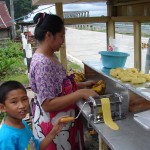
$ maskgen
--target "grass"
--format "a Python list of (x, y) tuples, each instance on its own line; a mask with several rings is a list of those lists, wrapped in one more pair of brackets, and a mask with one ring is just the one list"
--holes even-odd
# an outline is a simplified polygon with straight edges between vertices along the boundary
[(8, 70), (6, 75), (4, 76), (6, 77), (1, 78), (0, 82), (2, 83), (3, 82), (11, 80), (15, 80), (21, 82), (23, 85), (28, 86), (29, 84), (28, 76), (27, 71), (27, 66), (25, 66), (23, 60), (18, 60), (13, 64), (12, 64), (11, 68)]
[(79, 70), (80, 71), (84, 69), (80, 68), (82, 67), (77, 64), (73, 63), (70, 61), (68, 61), (67, 69), (69, 72), (70, 69)]
[[(70, 61), (71, 60), (67, 60), (67, 71), (71, 70), (69, 69), (79, 70), (79, 71), (83, 70), (81, 66), (75, 63)], [(60, 57), (60, 54), (61, 53), (57, 52), (55, 53), (58, 58)]]
[(28, 75), (26, 74), (19, 74), (15, 75), (11, 75), (7, 76), (2, 80), (4, 81), (15, 80), (20, 82), (25, 85), (28, 85), (29, 83)]

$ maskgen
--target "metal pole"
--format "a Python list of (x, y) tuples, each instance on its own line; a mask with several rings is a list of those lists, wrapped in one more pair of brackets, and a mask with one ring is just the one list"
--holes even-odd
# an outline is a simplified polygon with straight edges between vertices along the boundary
[(16, 36), (15, 26), (14, 15), (14, 9), (13, 0), (10, 0), (10, 10), (12, 23), (11, 27), (12, 39), (14, 40)]

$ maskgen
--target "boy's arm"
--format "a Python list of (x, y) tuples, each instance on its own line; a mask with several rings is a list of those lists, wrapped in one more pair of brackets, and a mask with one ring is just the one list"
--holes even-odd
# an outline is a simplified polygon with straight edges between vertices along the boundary
[(51, 131), (40, 143), (40, 150), (45, 150), (47, 146), (51, 143), (54, 138), (61, 130), (63, 126), (63, 122), (62, 124), (59, 120), (56, 125), (54, 125), (52, 130)]

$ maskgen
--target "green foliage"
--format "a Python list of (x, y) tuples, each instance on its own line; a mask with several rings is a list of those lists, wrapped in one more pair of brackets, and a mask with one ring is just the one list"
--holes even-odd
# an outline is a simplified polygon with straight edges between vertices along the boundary
[(6, 117), (6, 113), (4, 112), (0, 112), (0, 124), (4, 117), (5, 118)]
[(2, 80), (5, 81), (14, 80), (20, 82), (25, 86), (29, 86), (29, 80), (27, 75), (25, 74), (20, 73), (13, 75), (14, 74), (10, 75), (6, 75), (6, 77)]
[[(73, 69), (81, 71), (84, 69), (82, 68), (81, 67), (81, 66), (75, 63), (70, 61), (71, 60), (67, 60), (67, 71), (71, 70), (72, 69)], [(55, 52), (56, 56), (59, 58), (60, 57), (60, 53), (59, 52)]]
[(16, 74), (19, 72), (19, 73), (24, 72), (25, 72), (26, 68), (23, 63), (23, 54), (22, 47), (21, 43), (17, 43), (9, 40), (8, 42), (7, 40), (5, 44), (2, 44), (1, 42), (0, 47), (0, 80), (11, 74), (15, 75)]
[[(32, 0), (13, 0), (14, 6), (14, 13), (15, 19), (18, 18), (22, 17), (22, 16), (26, 15), (33, 10), (37, 8), (37, 6), (32, 6)], [(10, 0), (5, 0), (7, 6), (9, 10), (10, 13)]]
[(84, 69), (82, 68), (81, 67), (81, 66), (70, 61), (68, 61), (67, 65), (67, 69), (68, 71), (72, 69), (75, 70), (82, 71)]

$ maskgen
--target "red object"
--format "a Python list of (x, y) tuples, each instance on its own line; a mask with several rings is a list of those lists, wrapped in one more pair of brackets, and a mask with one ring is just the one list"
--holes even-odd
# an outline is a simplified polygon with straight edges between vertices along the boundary
[(11, 18), (6, 5), (5, 1), (0, 1), (0, 28), (7, 28), (11, 26), (12, 25)]
[(113, 51), (113, 50), (112, 46), (108, 46), (108, 51)]

